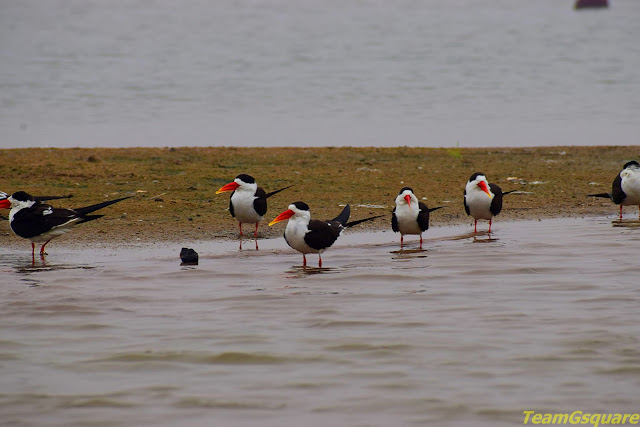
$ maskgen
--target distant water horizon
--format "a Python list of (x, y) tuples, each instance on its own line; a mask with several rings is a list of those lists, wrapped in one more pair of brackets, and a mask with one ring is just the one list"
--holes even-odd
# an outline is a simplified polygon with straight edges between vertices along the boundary
[(223, 0), (214, 2), (191, 0), (178, 4), (169, 0), (105, 2), (97, 1), (0, 1), (0, 148), (40, 147), (289, 146), (349, 146), (500, 147), (598, 145), (639, 145), (640, 123), (640, 1), (613, 0), (609, 9), (574, 11), (572, 0), (420, 1), (353, 1), (299, 2), (283, 0), (264, 2)]

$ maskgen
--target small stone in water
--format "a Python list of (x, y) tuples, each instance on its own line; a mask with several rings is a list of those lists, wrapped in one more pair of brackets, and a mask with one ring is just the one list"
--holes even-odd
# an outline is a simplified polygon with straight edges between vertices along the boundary
[(180, 253), (180, 257), (182, 261), (183, 264), (193, 265), (197, 265), (198, 263), (198, 256), (197, 252), (193, 249), (189, 248), (182, 248)]

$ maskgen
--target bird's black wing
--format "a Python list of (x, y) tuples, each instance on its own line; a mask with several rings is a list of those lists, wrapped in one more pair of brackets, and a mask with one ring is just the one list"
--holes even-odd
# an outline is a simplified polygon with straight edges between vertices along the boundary
[(318, 250), (322, 250), (331, 246), (337, 239), (343, 229), (342, 223), (334, 220), (330, 221), (310, 220), (308, 227), (309, 231), (304, 238), (305, 243), (312, 248)]
[(589, 197), (606, 198), (612, 201), (612, 198), (610, 194), (608, 193), (599, 193), (597, 194), (590, 194), (586, 196)]
[(113, 200), (107, 201), (92, 205), (84, 207), (78, 208), (73, 209), (79, 216), (83, 217), (90, 213), (98, 210), (108, 206), (126, 199), (131, 198), (131, 196), (127, 196)]
[(258, 187), (255, 193), (255, 197), (253, 204), (255, 210), (260, 216), (264, 216), (267, 211), (267, 199), (268, 195), (265, 193), (264, 188)]
[(618, 174), (613, 182), (612, 187), (611, 200), (616, 204), (621, 204), (627, 196), (622, 189), (621, 185), (622, 181), (620, 174)]
[(273, 191), (269, 193), (266, 193), (264, 197), (267, 198), (272, 196), (280, 192), (293, 186), (294, 185), (289, 185), (289, 186)]
[(46, 204), (37, 203), (31, 207), (19, 210), (13, 217), (11, 223), (11, 227), (15, 234), (24, 238), (30, 238), (44, 233), (55, 227), (62, 225), (80, 217), (74, 210), (54, 208)]
[(466, 215), (470, 215), (470, 210), (468, 204), (467, 206), (466, 198), (467, 192), (465, 187), (464, 194), (464, 195), (463, 199), (465, 211), (468, 214)]
[(378, 215), (376, 216), (370, 217), (362, 219), (351, 221), (350, 221), (345, 224), (344, 223), (344, 228), (351, 227), (359, 224), (362, 223), (384, 216), (385, 215)]
[(395, 232), (399, 232), (398, 221), (395, 212), (396, 212), (396, 208), (394, 208), (392, 212), (392, 217), (391, 222), (392, 230)]
[(419, 205), (419, 211), (418, 215), (417, 220), (419, 226), (422, 231), (426, 231), (429, 227), (429, 214), (430, 210), (428, 208), (423, 202), (419, 202), (418, 207)]
[(231, 195), (229, 201), (229, 210), (231, 215), (235, 218), (234, 207), (232, 201), (233, 194), (236, 192), (234, 190)]
[(490, 182), (489, 185), (490, 190), (494, 195), (490, 207), (490, 211), (494, 216), (499, 214), (501, 212), (503, 199), (503, 194), (500, 187), (496, 184)]
[(348, 220), (350, 215), (350, 208), (349, 204), (347, 204), (339, 215), (331, 221), (335, 221), (339, 222), (342, 226), (346, 226)]

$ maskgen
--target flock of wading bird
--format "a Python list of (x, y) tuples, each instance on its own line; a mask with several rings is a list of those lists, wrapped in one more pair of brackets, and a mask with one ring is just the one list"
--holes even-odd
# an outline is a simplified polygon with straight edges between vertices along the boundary
[[(75, 225), (97, 219), (103, 216), (91, 213), (130, 197), (125, 197), (75, 209), (55, 208), (43, 202), (71, 196), (32, 196), (22, 190), (9, 195), (0, 191), (0, 209), (11, 209), (9, 215), (10, 226), (15, 234), (32, 242), (32, 256), (35, 257), (35, 243), (43, 243), (39, 251), (42, 258), (45, 254), (45, 246), (54, 238), (66, 233)], [(269, 226), (288, 219), (284, 237), (288, 245), (303, 254), (303, 266), (307, 265), (306, 254), (317, 253), (319, 257), (319, 266), (322, 266), (321, 253), (332, 246), (344, 229), (377, 218), (383, 215), (361, 219), (349, 222), (350, 208), (347, 204), (341, 213), (332, 220), (312, 220), (309, 207), (306, 203), (299, 201), (289, 205), (287, 209), (270, 222)], [(216, 193), (231, 192), (229, 207), (230, 214), (238, 220), (241, 237), (243, 224), (255, 224), (254, 237), (257, 237), (258, 227), (267, 211), (267, 199), (291, 186), (268, 193), (258, 186), (254, 178), (246, 174), (240, 174), (231, 182), (220, 188)], [(472, 174), (464, 189), (464, 207), (467, 214), (474, 218), (474, 233), (477, 233), (477, 220), (488, 220), (490, 234), (493, 217), (502, 211), (503, 196), (514, 191), (503, 192), (499, 186), (489, 182), (483, 173), (477, 172)], [(418, 199), (411, 188), (403, 187), (395, 200), (395, 207), (392, 212), (391, 223), (393, 231), (401, 234), (401, 249), (406, 235), (420, 235), (420, 249), (422, 249), (422, 233), (429, 228), (429, 213), (442, 207), (429, 208)], [(622, 219), (622, 206), (638, 205), (640, 218), (640, 164), (634, 160), (626, 163), (613, 182), (611, 192), (587, 195), (593, 197), (608, 198), (620, 207), (620, 219)]]

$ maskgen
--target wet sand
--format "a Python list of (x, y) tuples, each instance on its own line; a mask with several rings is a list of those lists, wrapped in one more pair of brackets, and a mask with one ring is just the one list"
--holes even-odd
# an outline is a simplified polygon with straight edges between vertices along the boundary
[[(626, 161), (640, 158), (640, 148), (631, 146), (600, 147), (481, 148), (363, 148), (341, 147), (299, 148), (236, 148), (232, 147), (182, 148), (55, 149), (51, 148), (0, 150), (0, 172), (4, 178), (1, 190), (8, 192), (23, 190), (35, 195), (74, 194), (72, 199), (52, 202), (56, 207), (80, 207), (128, 195), (135, 197), (102, 210), (104, 218), (77, 227), (73, 239), (66, 236), (56, 239), (55, 244), (124, 244), (135, 241), (185, 241), (237, 237), (237, 223), (227, 211), (229, 194), (215, 195), (215, 191), (241, 173), (251, 174), (267, 192), (293, 184), (291, 188), (269, 199), (269, 211), (264, 219), (271, 220), (291, 202), (302, 200), (310, 205), (313, 218), (333, 218), (347, 202), (352, 205), (352, 219), (382, 214), (389, 215), (358, 227), (362, 230), (386, 230), (397, 193), (403, 186), (410, 186), (430, 206), (447, 206), (432, 215), (431, 226), (471, 223), (464, 211), (462, 202), (464, 185), (473, 172), (482, 171), (505, 191), (518, 190), (505, 197), (503, 212), (496, 221), (616, 214), (617, 207), (605, 199), (588, 198), (585, 194), (609, 191), (614, 177)], [(11, 233), (5, 220), (0, 225), (0, 239), (3, 245), (26, 244)], [(280, 236), (284, 226), (267, 227), (266, 222), (260, 225), (260, 237)], [(627, 215), (637, 215), (635, 208), (625, 208)]]

